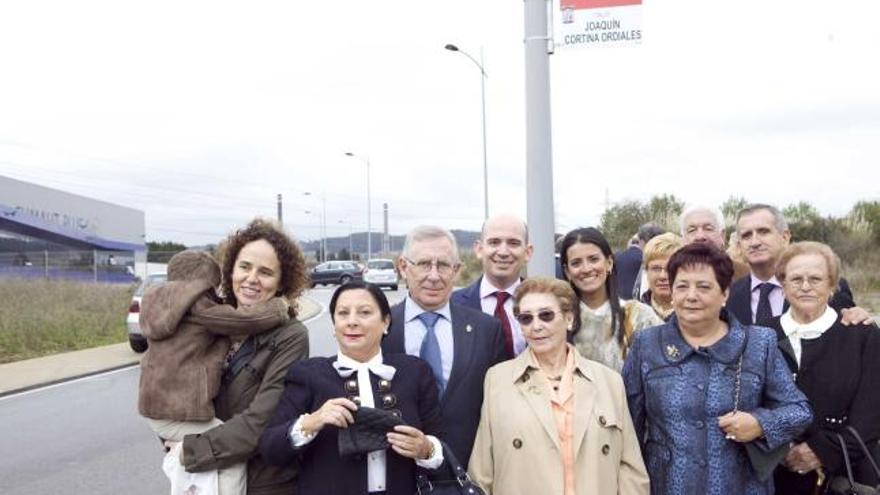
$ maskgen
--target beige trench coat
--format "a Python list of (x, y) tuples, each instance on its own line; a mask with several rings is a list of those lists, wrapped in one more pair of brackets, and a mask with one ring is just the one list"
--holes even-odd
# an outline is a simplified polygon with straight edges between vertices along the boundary
[[(489, 494), (507, 495), (564, 494), (563, 468), (556, 425), (551, 407), (549, 383), (530, 364), (529, 352), (525, 351), (515, 359), (501, 363), (490, 369), (485, 378), (481, 419), (469, 467), (469, 475)], [(583, 357), (572, 349), (575, 354), (574, 390), (575, 410), (572, 445), (574, 450), (575, 486), (577, 495), (603, 495), (616, 494), (637, 495), (649, 493), (649, 480), (627, 406), (622, 378), (617, 372)]]

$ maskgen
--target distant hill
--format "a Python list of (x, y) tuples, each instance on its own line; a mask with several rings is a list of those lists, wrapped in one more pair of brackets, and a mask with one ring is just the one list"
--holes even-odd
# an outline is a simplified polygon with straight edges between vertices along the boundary
[[(469, 250), (480, 236), (480, 231), (452, 230), (460, 249)], [(349, 235), (338, 237), (327, 237), (327, 253), (334, 253), (349, 249)], [(352, 234), (351, 242), (353, 251), (362, 255), (367, 252), (367, 232), (357, 232)], [(390, 251), (396, 253), (402, 251), (405, 240), (405, 235), (389, 235)], [(300, 242), (306, 256), (313, 256), (320, 247), (320, 241)], [(374, 256), (381, 252), (382, 246), (382, 233), (372, 232), (372, 248)]]

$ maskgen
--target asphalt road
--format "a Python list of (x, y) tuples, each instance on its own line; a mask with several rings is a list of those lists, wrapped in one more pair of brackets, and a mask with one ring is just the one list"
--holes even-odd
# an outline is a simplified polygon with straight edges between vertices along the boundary
[[(162, 453), (158, 441), (137, 413), (136, 404), (139, 367), (127, 369), (6, 397), (0, 399), (0, 490), (3, 495), (42, 495), (47, 493), (152, 495), (167, 493), (169, 486), (160, 468)], [(324, 311), (307, 323), (310, 333), (310, 355), (327, 356), (335, 354), (336, 346), (328, 313)], [(317, 288), (308, 295), (326, 307), (332, 294), (332, 288)], [(386, 292), (392, 305), (403, 297), (404, 291)]]

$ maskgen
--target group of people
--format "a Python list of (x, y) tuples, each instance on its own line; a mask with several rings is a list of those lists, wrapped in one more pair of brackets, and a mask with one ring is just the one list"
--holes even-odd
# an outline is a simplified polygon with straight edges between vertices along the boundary
[[(520, 278), (532, 252), (525, 221), (509, 214), (488, 218), (474, 247), (484, 272), (474, 284), (453, 291), (461, 263), (455, 237), (445, 228), (423, 225), (409, 232), (397, 265), (409, 291), (403, 301), (392, 307), (379, 288), (359, 281), (338, 287), (328, 307), (338, 347), (337, 355), (307, 359), (308, 335), (289, 302), (307, 286), (305, 263), (294, 242), (268, 221), (258, 220), (229, 236), (215, 268), (202, 254), (180, 253), (168, 266), (169, 282), (145, 293), (141, 321), (151, 345), (142, 367), (139, 409), (185, 471), (214, 474), (220, 494), (424, 494), (452, 479), (458, 487), (472, 482), (488, 494), (719, 494), (810, 493), (844, 469), (839, 433), (849, 426), (872, 445), (880, 438), (880, 335), (866, 311), (856, 307), (831, 248), (815, 242), (792, 243), (782, 214), (769, 205), (752, 205), (737, 215), (736, 232), (749, 274), (735, 281), (735, 264), (723, 250), (723, 217), (713, 208), (691, 207), (681, 217), (681, 234), (653, 235), (640, 246), (646, 290), (636, 297), (620, 285), (619, 264), (605, 236), (597, 228), (577, 228), (561, 238), (559, 255), (563, 278)], [(343, 456), (366, 407), (391, 417), (377, 449)], [(843, 441), (855, 464), (864, 460), (852, 434)]]

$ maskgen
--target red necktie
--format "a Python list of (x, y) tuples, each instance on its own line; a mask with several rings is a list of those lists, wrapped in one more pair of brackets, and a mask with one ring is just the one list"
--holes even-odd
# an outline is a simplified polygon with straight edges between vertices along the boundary
[(505, 349), (509, 358), (513, 358), (516, 357), (514, 351), (513, 336), (510, 322), (504, 307), (506, 300), (510, 297), (509, 293), (502, 291), (496, 291), (494, 294), (497, 300), (494, 316), (500, 321), (504, 332), (505, 340)]

